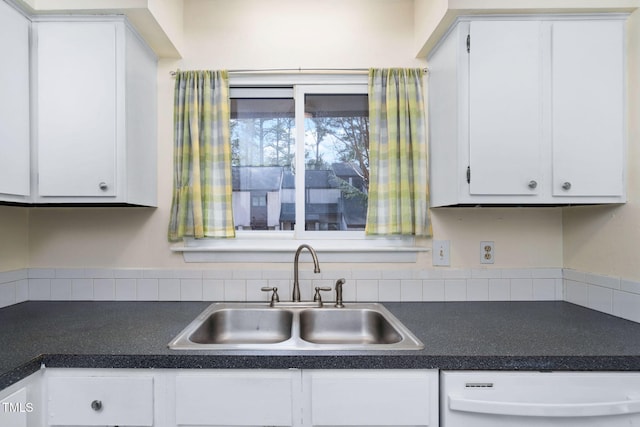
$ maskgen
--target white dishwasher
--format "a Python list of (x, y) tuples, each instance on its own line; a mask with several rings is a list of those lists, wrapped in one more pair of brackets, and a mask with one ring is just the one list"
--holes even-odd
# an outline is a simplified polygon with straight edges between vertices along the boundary
[(605, 427), (640, 426), (640, 373), (604, 372), (565, 372), (443, 371), (441, 375), (441, 427), (522, 427), (578, 426), (583, 427), (600, 426)]

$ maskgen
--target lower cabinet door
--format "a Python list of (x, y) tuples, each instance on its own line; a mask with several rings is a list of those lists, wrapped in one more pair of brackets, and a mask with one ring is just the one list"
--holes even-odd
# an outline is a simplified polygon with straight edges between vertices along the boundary
[(31, 403), (27, 401), (27, 390), (26, 387), (14, 392), (3, 398), (0, 397), (0, 426), (23, 427), (27, 427), (28, 413), (33, 411), (33, 407)]
[(62, 376), (49, 378), (47, 383), (48, 391), (48, 425), (53, 426), (103, 426), (107, 425), (128, 426), (153, 426), (153, 377), (66, 377)]
[[(176, 378), (176, 424), (180, 426), (293, 426), (293, 394), (295, 371), (246, 371), (231, 371), (194, 374), (179, 374)], [(299, 384), (299, 372), (297, 376)]]
[(438, 374), (434, 371), (408, 370), (404, 371), (386, 370), (355, 370), (333, 371), (305, 371), (304, 386), (309, 389), (311, 425), (318, 426), (401, 426), (407, 425), (418, 426), (438, 426)]

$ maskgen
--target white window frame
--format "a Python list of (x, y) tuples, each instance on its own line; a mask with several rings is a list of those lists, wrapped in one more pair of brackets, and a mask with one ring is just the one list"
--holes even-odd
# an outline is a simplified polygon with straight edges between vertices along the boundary
[[(375, 263), (393, 262), (416, 262), (418, 252), (430, 251), (422, 242), (418, 243), (415, 238), (406, 236), (366, 236), (364, 231), (305, 231), (305, 202), (304, 174), (296, 173), (295, 177), (296, 197), (296, 225), (293, 231), (272, 230), (268, 231), (252, 230), (236, 230), (236, 239), (200, 239), (186, 238), (183, 243), (172, 247), (171, 251), (182, 252), (186, 262), (291, 262), (293, 253), (300, 244), (305, 243), (312, 245), (323, 262), (350, 263), (370, 262)], [(289, 97), (292, 93), (295, 103), (296, 149), (295, 169), (299, 171), (304, 169), (304, 98), (306, 94), (366, 94), (368, 90), (366, 75), (359, 74), (335, 75), (317, 75), (303, 73), (271, 75), (247, 74), (230, 77), (230, 97), (261, 97), (270, 98), (276, 96)], [(274, 92), (274, 87), (280, 87), (280, 92)]]

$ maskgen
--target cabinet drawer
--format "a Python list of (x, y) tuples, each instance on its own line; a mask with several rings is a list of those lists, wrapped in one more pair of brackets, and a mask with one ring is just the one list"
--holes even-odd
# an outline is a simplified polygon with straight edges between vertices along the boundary
[(48, 424), (53, 425), (88, 425), (152, 426), (153, 422), (153, 377), (139, 378), (111, 377), (53, 377), (48, 380)]
[(230, 426), (247, 425), (260, 425), (283, 426), (292, 425), (292, 404), (293, 400), (292, 387), (292, 374), (288, 372), (257, 372), (247, 371), (243, 372), (214, 373), (194, 376), (177, 376), (176, 381), (176, 424), (181, 425), (226, 425)]
[(406, 425), (437, 426), (437, 394), (438, 380), (435, 373), (424, 371), (365, 371), (361, 372), (355, 371), (338, 372), (334, 371), (314, 371), (310, 374), (311, 400), (311, 421), (313, 425), (391, 425), (395, 426)]

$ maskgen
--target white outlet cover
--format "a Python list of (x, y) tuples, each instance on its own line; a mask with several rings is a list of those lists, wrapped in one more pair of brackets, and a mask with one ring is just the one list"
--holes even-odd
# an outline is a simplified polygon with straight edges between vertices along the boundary
[(446, 240), (434, 240), (432, 247), (432, 266), (450, 266), (450, 241)]
[(495, 245), (493, 241), (480, 241), (480, 264), (495, 264)]

